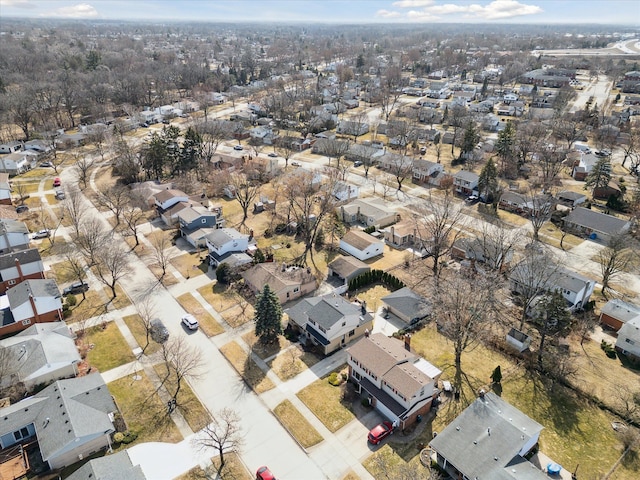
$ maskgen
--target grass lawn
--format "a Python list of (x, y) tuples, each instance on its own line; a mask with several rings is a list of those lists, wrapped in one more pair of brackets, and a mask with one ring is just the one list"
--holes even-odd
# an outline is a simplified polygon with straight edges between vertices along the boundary
[(274, 408), (274, 413), (279, 420), (289, 432), (304, 448), (308, 448), (321, 442), (323, 438), (295, 407), (289, 400), (285, 400)]
[(118, 309), (124, 308), (131, 305), (131, 301), (122, 288), (120, 284), (116, 284), (115, 288), (117, 296), (114, 298), (112, 298), (112, 292), (110, 288), (105, 286), (103, 289), (105, 294), (109, 299), (111, 304)]
[(257, 355), (262, 359), (266, 359), (283, 351), (292, 344), (283, 336), (278, 336), (278, 343), (268, 344), (264, 344), (258, 340), (253, 330), (246, 333), (242, 336), (243, 340), (249, 345), (253, 345), (253, 353)]
[(63, 261), (51, 265), (51, 270), (47, 274), (47, 278), (53, 278), (56, 282), (59, 285), (73, 281), (77, 281), (77, 277), (74, 273), (70, 268), (69, 262)]
[(275, 387), (272, 381), (266, 375), (248, 355), (242, 347), (234, 341), (233, 341), (220, 348), (220, 351), (242, 377), (249, 386), (258, 394), (263, 393)]
[[(147, 342), (146, 330), (139, 315), (137, 314), (126, 316), (123, 319), (129, 329), (140, 347), (143, 348)], [(161, 349), (161, 345), (155, 342), (149, 334), (149, 343), (145, 351), (145, 355), (150, 355), (160, 350)]]
[(202, 305), (191, 293), (185, 293), (177, 298), (178, 301), (183, 308), (189, 313), (190, 313), (196, 317), (200, 325), (200, 329), (209, 337), (223, 333), (224, 329)]
[[(184, 379), (181, 383), (180, 391), (178, 395), (178, 409), (185, 419), (192, 430), (195, 432), (200, 430), (210, 423), (212, 419), (209, 413), (196, 396), (186, 381)], [(166, 374), (166, 363), (158, 364), (153, 367), (157, 374), (163, 379)], [(176, 387), (175, 376), (171, 375), (165, 384), (165, 386), (169, 392), (174, 392)]]
[(50, 242), (51, 241), (46, 239), (39, 245), (39, 251), (42, 258), (46, 257), (56, 255), (60, 253), (64, 250), (66, 246), (66, 242), (62, 236), (58, 234), (55, 238), (53, 246)]
[(389, 288), (379, 283), (365, 288), (351, 292), (351, 297), (357, 297), (361, 301), (366, 301), (367, 309), (371, 311), (376, 311), (382, 304), (380, 299), (392, 292)]
[(40, 179), (29, 179), (31, 180), (17, 181), (15, 180), (12, 182), (13, 186), (13, 190), (16, 196), (19, 196), (19, 192), (26, 194), (31, 194), (37, 192), (39, 188)]
[[(139, 380), (134, 380), (132, 376), (128, 376), (109, 383), (108, 387), (116, 402), (127, 424), (129, 430), (139, 435), (134, 443), (153, 442), (160, 442), (177, 443), (183, 439), (178, 429), (167, 413), (166, 405), (160, 400), (152, 384), (142, 371), (136, 374)], [(129, 446), (122, 444), (120, 450)]]
[[(297, 395), (331, 432), (335, 432), (355, 418), (354, 414), (350, 409), (350, 405), (342, 402), (342, 393), (344, 385), (337, 387), (330, 385), (326, 377), (325, 377), (314, 382), (303, 389)], [(345, 367), (343, 366), (335, 371), (339, 372)]]
[[(560, 243), (562, 236), (562, 231), (551, 222), (547, 222), (542, 227), (539, 233), (541, 241), (555, 247), (560, 248)], [(585, 239), (567, 233), (562, 243), (565, 250), (568, 250), (581, 244)]]
[(203, 261), (197, 253), (188, 254), (188, 253), (170, 259), (170, 263), (174, 266), (183, 277), (188, 278), (204, 274), (208, 270), (208, 265), (206, 261)]
[[(490, 375), (495, 366), (500, 365), (503, 373), (502, 386), (502, 397), (545, 427), (540, 436), (540, 450), (572, 471), (579, 462), (580, 469), (593, 474), (593, 478), (602, 478), (621, 453), (621, 445), (610, 424), (617, 418), (576, 397), (573, 392), (559, 385), (551, 386), (536, 375), (528, 372), (522, 367), (516, 365), (508, 358), (481, 345), (474, 349), (463, 354), (462, 365), (465, 376), (460, 402), (450, 401), (442, 406), (433, 424), (433, 430), (440, 431), (475, 398), (475, 392), (482, 387), (487, 388)], [(452, 347), (449, 341), (438, 333), (432, 325), (412, 335), (412, 347), (425, 358), (443, 371), (442, 380), (452, 379), (454, 373)], [(637, 474), (626, 477), (625, 470), (630, 467), (621, 465), (618, 478), (637, 478)]]
[(269, 363), (272, 370), (281, 380), (285, 381), (293, 378), (303, 371), (309, 368), (320, 361), (319, 357), (312, 353), (303, 351), (298, 344), (289, 346), (286, 350), (281, 352)]
[(76, 306), (72, 308), (72, 316), (66, 321), (71, 322), (75, 322), (83, 320), (102, 314), (106, 312), (106, 301), (104, 296), (98, 291), (94, 290), (90, 290), (85, 293), (85, 299), (82, 298), (82, 294), (76, 295), (77, 302)]
[(88, 363), (93, 367), (103, 372), (135, 360), (133, 353), (122, 336), (117, 326), (114, 322), (109, 322), (104, 329), (100, 326), (90, 328), (86, 330), (85, 335), (80, 342), (88, 346), (94, 345), (88, 351), (86, 357)]
[[(253, 480), (254, 476), (250, 473), (238, 455), (234, 453), (224, 455), (225, 465), (221, 475), (222, 479), (237, 480)], [(219, 466), (219, 457), (217, 456), (211, 459), (215, 469)]]
[(255, 312), (253, 306), (234, 290), (229, 288), (225, 285), (218, 284), (216, 281), (204, 286), (197, 290), (203, 297), (224, 319), (233, 328), (240, 326), (253, 319)]
[(400, 250), (394, 249), (385, 244), (384, 247), (384, 255), (380, 257), (376, 257), (375, 259), (364, 261), (373, 269), (387, 271), (403, 263), (406, 254), (406, 250)]

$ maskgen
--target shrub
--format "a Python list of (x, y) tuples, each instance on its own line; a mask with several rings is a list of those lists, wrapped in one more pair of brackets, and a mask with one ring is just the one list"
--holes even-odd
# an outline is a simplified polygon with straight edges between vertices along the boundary
[(72, 314), (72, 312), (69, 305), (66, 302), (62, 307), (62, 311), (63, 319), (65, 319), (69, 318)]
[(124, 433), (120, 432), (116, 432), (114, 435), (114, 442), (118, 443), (122, 443), (123, 442), (125, 437)]
[(610, 358), (614, 359), (617, 357), (615, 349), (612, 345), (604, 340), (602, 340), (601, 343), (601, 349), (604, 351), (608, 358)]
[(216, 269), (216, 277), (217, 281), (224, 284), (229, 284), (231, 277), (231, 273), (229, 265), (226, 263), (221, 263)]
[(66, 297), (66, 304), (67, 304), (71, 307), (76, 305), (77, 304), (77, 300), (75, 296), (76, 295), (71, 294)]
[(348, 379), (348, 374), (344, 372), (340, 374), (342, 375), (341, 376), (343, 381), (347, 381)]
[(341, 380), (336, 372), (332, 372), (329, 376), (328, 378), (328, 382), (332, 385), (334, 386), (338, 386), (341, 384)]
[(125, 431), (124, 437), (121, 443), (125, 444), (129, 444), (135, 441), (138, 437), (137, 433), (131, 431), (127, 431), (126, 433)]

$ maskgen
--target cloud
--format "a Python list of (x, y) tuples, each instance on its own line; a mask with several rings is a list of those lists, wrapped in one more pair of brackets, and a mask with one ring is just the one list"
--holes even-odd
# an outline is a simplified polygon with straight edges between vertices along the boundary
[(0, 7), (11, 7), (29, 9), (37, 8), (37, 6), (28, 0), (0, 0)]
[(406, 8), (425, 7), (433, 4), (435, 0), (400, 0), (391, 4), (395, 7)]
[(98, 11), (91, 5), (84, 3), (66, 7), (61, 7), (53, 11), (42, 15), (42, 16), (51, 17), (78, 18), (93, 18), (98, 17)]
[(418, 10), (420, 11), (410, 10), (406, 15), (408, 20), (417, 21), (435, 21), (441, 18), (425, 10)]
[(398, 12), (394, 11), (390, 11), (383, 9), (376, 11), (376, 16), (384, 18), (397, 18), (401, 16), (402, 15)]

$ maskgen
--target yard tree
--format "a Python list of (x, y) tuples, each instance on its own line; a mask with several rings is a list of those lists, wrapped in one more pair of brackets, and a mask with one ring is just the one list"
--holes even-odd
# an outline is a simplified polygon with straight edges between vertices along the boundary
[(233, 188), (234, 192), (234, 197), (238, 202), (243, 212), (243, 216), (240, 225), (244, 225), (248, 217), (248, 211), (253, 202), (256, 198), (260, 190), (260, 184), (247, 178), (246, 174), (242, 172), (233, 172), (230, 177), (230, 184)]
[(393, 176), (397, 185), (397, 190), (398, 192), (402, 191), (402, 184), (406, 179), (411, 177), (413, 170), (413, 162), (411, 157), (403, 155), (399, 155), (393, 154), (388, 164), (388, 168), (389, 174)]
[(150, 240), (152, 251), (151, 253), (155, 264), (161, 271), (160, 281), (166, 276), (166, 271), (174, 254), (171, 249), (172, 243), (170, 239), (162, 232), (157, 232)]
[(168, 390), (173, 402), (179, 406), (179, 394), (186, 379), (195, 379), (202, 375), (205, 363), (203, 353), (198, 347), (190, 345), (187, 341), (185, 337), (179, 336), (178, 337), (172, 336), (166, 342), (162, 343), (161, 355), (165, 363), (166, 373), (165, 380), (162, 385)]
[(545, 192), (549, 193), (550, 189), (554, 186), (556, 180), (562, 169), (567, 155), (567, 150), (556, 145), (548, 145), (539, 150), (537, 154), (538, 163), (542, 179), (542, 186)]
[(465, 128), (463, 137), (461, 145), (461, 149), (459, 158), (463, 158), (466, 160), (470, 160), (473, 152), (479, 141), (480, 137), (475, 124), (474, 120), (469, 120)]
[(129, 201), (129, 188), (125, 186), (116, 184), (103, 190), (98, 193), (97, 200), (98, 205), (106, 208), (112, 213), (115, 220), (115, 224), (114, 228), (117, 228), (120, 224), (121, 217), (122, 213)]
[[(63, 253), (65, 268), (73, 278), (80, 282), (84, 281), (87, 278), (86, 267), (82, 254), (73, 246), (66, 244)], [(84, 289), (81, 291), (83, 300), (87, 299)]]
[(179, 155), (175, 158), (176, 162), (173, 166), (173, 175), (180, 175), (196, 169), (199, 165), (202, 152), (202, 136), (197, 131), (197, 130), (190, 126), (185, 133), (182, 145), (180, 149)]
[(610, 282), (621, 274), (631, 265), (633, 258), (633, 253), (635, 242), (630, 235), (622, 233), (612, 236), (607, 243), (607, 245), (597, 253), (596, 260), (600, 266), (602, 277), (602, 293), (605, 299), (610, 288)]
[(101, 219), (97, 217), (91, 217), (83, 220), (79, 228), (79, 234), (73, 238), (78, 249), (84, 256), (86, 261), (90, 266), (94, 266), (97, 262), (98, 254), (107, 246), (111, 236), (104, 228)]
[(286, 137), (281, 137), (276, 139), (274, 147), (278, 155), (282, 157), (285, 161), (285, 168), (288, 167), (291, 158), (295, 152), (292, 143), (291, 139)]
[(532, 188), (525, 196), (525, 199), (527, 203), (527, 216), (531, 223), (533, 235), (533, 242), (539, 242), (539, 233), (543, 225), (550, 219), (553, 212), (552, 209), (552, 200), (547, 194), (536, 194)]
[(135, 322), (140, 326), (144, 333), (145, 339), (145, 344), (141, 345), (142, 349), (142, 353), (143, 355), (150, 344), (152, 324), (151, 323), (153, 319), (157, 317), (157, 311), (154, 303), (150, 296), (141, 296), (141, 298), (134, 303), (137, 316)]
[(133, 248), (138, 247), (140, 243), (138, 233), (138, 228), (140, 224), (144, 218), (144, 211), (140, 208), (130, 203), (123, 208), (122, 213), (122, 217), (127, 228), (128, 234), (134, 237), (135, 243)]
[(76, 160), (73, 166), (73, 170), (76, 175), (78, 179), (79, 184), (81, 184), (83, 189), (87, 189), (87, 183), (89, 179), (89, 173), (94, 164), (93, 158), (87, 155), (77, 155)]
[(537, 304), (534, 308), (534, 312), (532, 323), (538, 332), (540, 337), (537, 357), (538, 367), (543, 368), (543, 358), (545, 351), (545, 343), (548, 337), (555, 336), (563, 336), (568, 333), (571, 323), (571, 315), (567, 308), (566, 301), (560, 292), (556, 291), (552, 291), (542, 296)]
[(325, 155), (329, 158), (329, 164), (331, 163), (331, 159), (334, 158), (336, 161), (336, 168), (339, 168), (342, 157), (348, 153), (350, 146), (349, 141), (341, 140), (337, 138), (332, 138), (330, 139), (325, 139), (324, 146), (324, 151)]
[(511, 165), (515, 152), (516, 130), (512, 121), (508, 121), (504, 129), (499, 132), (497, 141), (495, 147), (496, 152), (500, 160), (500, 172), (504, 175), (507, 170), (507, 166)]
[[(492, 158), (489, 158), (487, 162), (483, 167), (480, 173), (478, 183), (478, 188), (480, 196), (483, 197), (485, 201), (493, 201), (498, 194), (499, 185), (498, 178), (498, 170)], [(495, 202), (496, 207), (497, 209), (497, 202)]]
[(515, 151), (518, 166), (521, 166), (531, 161), (534, 154), (540, 150), (540, 146), (547, 136), (547, 127), (539, 121), (534, 121), (530, 120), (524, 123), (519, 124), (515, 136)]
[(624, 168), (628, 159), (634, 159), (637, 161), (633, 162), (637, 165), (639, 156), (640, 158), (640, 129), (636, 128), (630, 128), (628, 134), (628, 138), (627, 142), (620, 146), (624, 155), (621, 164)]
[(608, 186), (612, 176), (612, 167), (610, 159), (608, 156), (601, 156), (598, 160), (591, 171), (585, 179), (585, 189), (590, 188), (594, 189)]
[(115, 299), (117, 295), (116, 287), (118, 282), (124, 277), (133, 272), (128, 252), (121, 246), (117, 244), (112, 244), (107, 248), (103, 248), (98, 251), (96, 257), (96, 276), (101, 282), (111, 290), (112, 298)]
[(225, 407), (225, 408), (213, 414), (213, 419), (193, 440), (196, 446), (202, 449), (207, 448), (212, 448), (218, 452), (219, 462), (217, 469), (218, 478), (223, 478), (222, 473), (226, 464), (225, 455), (232, 454), (239, 454), (244, 443), (244, 436), (242, 431), (240, 415), (231, 408)]
[(265, 284), (263, 290), (258, 295), (255, 310), (255, 333), (262, 343), (269, 344), (277, 341), (278, 336), (282, 334), (283, 330), (281, 321), (282, 317), (282, 308), (279, 300), (274, 291), (270, 288), (269, 284)]
[(468, 113), (465, 107), (459, 105), (455, 105), (449, 110), (448, 119), (448, 125), (453, 128), (453, 137), (451, 145), (451, 154), (454, 155), (454, 148), (458, 142), (458, 138), (460, 130), (465, 124)]

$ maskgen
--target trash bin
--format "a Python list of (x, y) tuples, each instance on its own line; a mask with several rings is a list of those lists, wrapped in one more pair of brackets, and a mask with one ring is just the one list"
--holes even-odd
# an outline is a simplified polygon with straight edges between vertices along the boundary
[(416, 420), (417, 423), (420, 423), (422, 420), (422, 415), (417, 415)]

